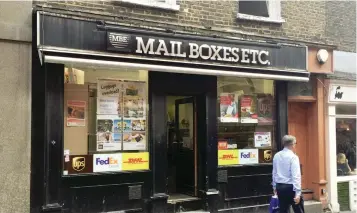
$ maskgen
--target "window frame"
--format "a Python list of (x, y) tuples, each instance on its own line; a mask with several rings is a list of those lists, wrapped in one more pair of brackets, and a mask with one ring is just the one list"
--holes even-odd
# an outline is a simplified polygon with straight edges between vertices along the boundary
[(245, 14), (239, 11), (239, 1), (238, 4), (238, 10), (237, 17), (238, 19), (256, 21), (262, 22), (275, 23), (280, 24), (285, 22), (281, 15), (281, 0), (267, 0), (265, 1), (269, 1), (268, 12), (269, 13), (269, 17), (257, 16), (253, 15)]
[(158, 8), (167, 10), (178, 11), (180, 10), (180, 6), (177, 2), (179, 1), (177, 0), (163, 0), (166, 2), (158, 2), (154, 0), (119, 0), (122, 2), (138, 5), (146, 6), (147, 7)]

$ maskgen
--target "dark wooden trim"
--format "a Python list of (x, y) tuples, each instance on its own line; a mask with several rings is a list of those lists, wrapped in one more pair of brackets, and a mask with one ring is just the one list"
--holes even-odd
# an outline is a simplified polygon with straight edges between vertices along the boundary
[(45, 110), (45, 122), (46, 126), (45, 131), (46, 136), (45, 141), (45, 149), (46, 147), (45, 156), (45, 170), (46, 192), (46, 196), (45, 205), (61, 204), (60, 197), (61, 178), (63, 167), (63, 134), (64, 102), (63, 98), (64, 88), (64, 64), (45, 64), (44, 66), (46, 79)]
[(316, 97), (312, 96), (289, 96), (288, 98), (288, 102), (315, 102), (317, 100)]
[[(31, 115), (31, 169), (30, 192), (30, 213), (40, 212), (40, 209), (44, 202), (45, 190), (44, 171), (44, 157), (45, 149), (43, 141), (44, 141), (44, 137), (45, 103), (44, 96), (45, 98), (45, 76), (39, 58), (36, 44), (33, 41), (32, 46), (32, 79), (31, 88), (32, 92)], [(36, 42), (36, 28), (32, 27), (32, 40)], [(36, 15), (32, 15), (32, 25), (36, 27)]]
[(275, 110), (276, 124), (276, 133), (275, 131), (276, 136), (275, 138), (278, 150), (281, 150), (283, 147), (281, 140), (284, 135), (288, 134), (288, 101), (287, 82), (285, 81), (276, 81), (275, 84), (275, 96), (276, 106)]

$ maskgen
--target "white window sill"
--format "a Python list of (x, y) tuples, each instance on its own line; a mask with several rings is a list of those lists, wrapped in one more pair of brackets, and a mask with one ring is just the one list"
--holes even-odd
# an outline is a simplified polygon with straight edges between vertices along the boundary
[(275, 19), (264, 17), (250, 15), (239, 13), (238, 12), (237, 17), (238, 19), (247, 20), (263, 22), (272, 23), (281, 24), (285, 22), (285, 20), (281, 18), (279, 19)]
[(140, 5), (153, 8), (157, 8), (166, 10), (179, 11), (180, 9), (180, 5), (175, 4), (171, 4), (156, 2), (148, 2), (141, 0), (118, 0), (121, 2), (129, 3), (131, 4)]
[(336, 179), (338, 183), (345, 182), (353, 181), (357, 181), (357, 175), (352, 175), (348, 176), (338, 176)]

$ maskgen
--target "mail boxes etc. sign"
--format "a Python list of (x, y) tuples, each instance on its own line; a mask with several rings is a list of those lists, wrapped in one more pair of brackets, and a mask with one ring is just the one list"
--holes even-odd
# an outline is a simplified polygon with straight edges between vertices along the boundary
[(235, 63), (246, 64), (270, 65), (269, 57), (270, 55), (269, 51), (265, 49), (261, 49), (235, 46), (231, 45), (219, 45), (208, 42), (202, 42), (182, 40), (143, 36), (139, 36), (128, 34), (108, 32), (107, 44), (108, 49), (111, 50), (119, 51), (151, 56), (156, 56), (191, 59), (211, 61), (218, 61)]
[(264, 163), (272, 163), (273, 154), (271, 149), (229, 149), (225, 150), (221, 149), (223, 150), (218, 150), (218, 166), (239, 165), (253, 164)]
[(64, 166), (64, 175), (71, 174), (89, 173), (96, 172), (117, 172), (124, 171), (145, 170), (149, 169), (149, 152), (140, 152), (138, 153), (121, 153), (105, 154), (83, 155), (70, 155), (69, 161), (65, 161)]

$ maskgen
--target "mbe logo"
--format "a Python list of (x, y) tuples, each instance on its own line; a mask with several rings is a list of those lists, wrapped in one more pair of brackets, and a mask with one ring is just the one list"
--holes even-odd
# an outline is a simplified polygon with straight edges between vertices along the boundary
[(336, 88), (335, 97), (334, 99), (341, 99), (343, 95), (343, 92), (341, 92), (341, 87), (339, 86)]

